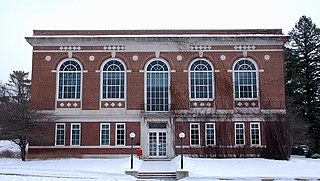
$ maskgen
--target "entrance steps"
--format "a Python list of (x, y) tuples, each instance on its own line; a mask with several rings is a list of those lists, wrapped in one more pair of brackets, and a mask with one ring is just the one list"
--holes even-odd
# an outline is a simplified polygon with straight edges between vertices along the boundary
[(172, 171), (164, 172), (154, 172), (138, 171), (137, 175), (137, 179), (142, 181), (143, 180), (147, 180), (151, 179), (154, 180), (176, 180), (177, 176), (176, 178), (176, 172), (170, 172)]

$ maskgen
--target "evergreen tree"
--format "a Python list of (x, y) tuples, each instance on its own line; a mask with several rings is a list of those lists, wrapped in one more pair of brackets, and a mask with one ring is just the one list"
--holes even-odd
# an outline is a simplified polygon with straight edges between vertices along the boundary
[(292, 31), (289, 32), (290, 38), (286, 48), (286, 58), (285, 62), (286, 66), (286, 91), (289, 99), (294, 105), (295, 112), (310, 125), (310, 133), (313, 138), (314, 146), (316, 149), (320, 149), (320, 108), (319, 110), (320, 87), (320, 31), (312, 21), (311, 18), (307, 18), (306, 16), (302, 16), (296, 24)]
[(28, 78), (29, 73), (21, 71), (15, 71), (10, 75), (10, 79), (6, 86), (1, 86), (1, 95), (2, 99), (0, 99), (0, 117), (1, 139), (6, 139), (10, 140), (15, 143), (20, 147), (21, 154), (21, 158), (24, 162), (26, 158), (26, 150), (27, 146), (31, 140), (37, 140), (47, 134), (38, 131), (40, 127), (45, 126), (45, 125), (40, 123), (49, 121), (53, 119), (51, 115), (47, 113), (40, 112), (36, 110), (32, 110), (29, 103), (30, 99), (30, 88), (31, 82)]

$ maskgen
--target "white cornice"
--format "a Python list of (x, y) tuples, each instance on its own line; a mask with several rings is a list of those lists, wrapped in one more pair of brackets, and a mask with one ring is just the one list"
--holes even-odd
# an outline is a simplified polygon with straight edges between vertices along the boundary
[(285, 36), (228, 36), (194, 37), (74, 37), (25, 37), (28, 43), (33, 46), (101, 46), (116, 45), (135, 46), (148, 46), (152, 45), (176, 47), (181, 48), (185, 48), (191, 45), (209, 45), (213, 46), (234, 45), (283, 45), (285, 40)]

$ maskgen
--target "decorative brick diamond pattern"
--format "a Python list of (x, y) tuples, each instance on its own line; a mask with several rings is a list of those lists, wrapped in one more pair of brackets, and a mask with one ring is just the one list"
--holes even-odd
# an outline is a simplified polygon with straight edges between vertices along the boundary
[(101, 108), (125, 108), (125, 101), (101, 101)]
[(237, 108), (258, 108), (259, 106), (259, 102), (257, 101), (234, 101), (234, 106)]
[(191, 108), (210, 108), (214, 107), (214, 101), (191, 101), (190, 104)]
[(80, 108), (81, 106), (81, 102), (79, 101), (58, 101), (57, 104), (57, 108)]
[(212, 48), (212, 46), (210, 45), (190, 45), (189, 49), (192, 50), (196, 51), (205, 50), (211, 50)]
[(107, 50), (112, 51), (119, 50), (117, 51), (121, 50), (119, 51), (124, 50), (127, 48), (123, 45), (107, 45), (109, 46), (105, 46), (104, 45), (103, 50), (109, 51)]

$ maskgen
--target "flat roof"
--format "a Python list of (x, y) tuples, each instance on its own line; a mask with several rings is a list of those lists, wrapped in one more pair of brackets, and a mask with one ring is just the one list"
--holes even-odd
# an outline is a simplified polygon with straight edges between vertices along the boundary
[(193, 29), (188, 30), (184, 29), (180, 30), (174, 29), (176, 30), (34, 30), (33, 33), (34, 36), (76, 36), (74, 35), (83, 36), (102, 36), (107, 35), (111, 36), (116, 35), (114, 36), (124, 35), (139, 36), (143, 35), (146, 36), (151, 35), (149, 36), (158, 35), (172, 35), (170, 36), (179, 35), (217, 35), (283, 35), (282, 30), (280, 29), (223, 29), (211, 30), (207, 29), (201, 30), (191, 30)]

